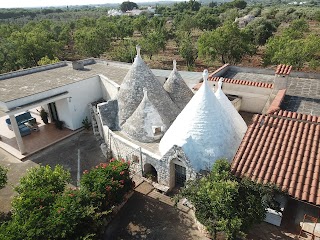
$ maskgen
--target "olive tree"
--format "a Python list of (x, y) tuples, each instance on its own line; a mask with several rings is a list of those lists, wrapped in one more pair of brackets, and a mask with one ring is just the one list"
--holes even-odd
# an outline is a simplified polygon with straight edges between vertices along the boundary
[(256, 46), (252, 43), (249, 34), (245, 31), (239, 29), (236, 24), (228, 22), (215, 30), (208, 32), (203, 33), (198, 40), (198, 45), (199, 55), (204, 58), (208, 58), (212, 60), (215, 60), (219, 58), (222, 63), (229, 63), (234, 64), (240, 62), (245, 55), (250, 55), (254, 54), (256, 50)]

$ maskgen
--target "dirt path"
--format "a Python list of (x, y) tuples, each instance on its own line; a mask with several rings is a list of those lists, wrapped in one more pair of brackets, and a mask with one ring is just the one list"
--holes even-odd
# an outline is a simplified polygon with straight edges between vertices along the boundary
[[(158, 200), (151, 186), (149, 188), (145, 182), (145, 186), (137, 190), (117, 215), (107, 228), (104, 238), (106, 240), (112, 239), (114, 240), (118, 239), (127, 240), (137, 239), (160, 240), (167, 240), (171, 239), (178, 240), (206, 239), (193, 223), (190, 215), (170, 205), (173, 205), (166, 198)], [(162, 195), (158, 195), (160, 199)]]
[(205, 239), (193, 224), (189, 216), (173, 207), (159, 201), (137, 192), (136, 191), (129, 201), (119, 213), (108, 227), (105, 234), (104, 239), (121, 239), (125, 240), (138, 239), (162, 240), (173, 239), (177, 240), (196, 239)]

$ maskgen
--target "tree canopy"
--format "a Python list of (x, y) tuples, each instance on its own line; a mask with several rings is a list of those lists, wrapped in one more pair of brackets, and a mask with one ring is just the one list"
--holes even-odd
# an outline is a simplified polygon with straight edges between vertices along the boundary
[(220, 27), (212, 31), (203, 33), (198, 40), (198, 47), (200, 56), (214, 60), (219, 58), (222, 63), (229, 63), (234, 64), (240, 62), (242, 58), (246, 55), (251, 55), (256, 52), (256, 47), (252, 43), (250, 37), (248, 33), (240, 29), (233, 23), (228, 22)]
[[(243, 57), (254, 54), (258, 50), (255, 60), (263, 59), (263, 64), (293, 63), (295, 68), (319, 69), (319, 53), (316, 47), (318, 43), (313, 40), (319, 37), (316, 26), (320, 20), (320, 12), (315, 3), (307, 3), (303, 6), (286, 5), (280, 4), (276, 1), (265, 3), (248, 3), (243, 0), (236, 0), (222, 3), (212, 2), (208, 5), (197, 0), (188, 0), (169, 5), (156, 5), (156, 11), (160, 16), (147, 15), (139, 16), (107, 16), (106, 13), (109, 9), (103, 6), (96, 8), (89, 6), (81, 6), (64, 8), (22, 9), (0, 9), (0, 73), (8, 72), (52, 62), (64, 60), (71, 61), (82, 58), (103, 56), (112, 60), (131, 61), (131, 53), (124, 51), (127, 44), (124, 39), (133, 39), (149, 49), (142, 50), (151, 58), (161, 50), (166, 51), (165, 58), (172, 58), (172, 54), (179, 53), (180, 57), (192, 56), (195, 51), (188, 51), (187, 46), (190, 41), (185, 41), (183, 49), (179, 43), (172, 51), (168, 52), (165, 46), (171, 46), (173, 39), (185, 32), (197, 45), (199, 56), (195, 64), (196, 68), (204, 65), (201, 61), (205, 60), (206, 64), (215, 65), (218, 61), (236, 64), (242, 61)], [(243, 17), (249, 14), (256, 18), (243, 29), (237, 29), (229, 22), (234, 22), (236, 18)], [(272, 46), (272, 42), (279, 41), (279, 35), (290, 39), (288, 44), (280, 43), (283, 48), (278, 50)], [(135, 2), (126, 1), (121, 4), (126, 9), (137, 7)], [(159, 35), (160, 48), (150, 43), (155, 35)], [(294, 54), (290, 49), (296, 49), (301, 43), (303, 47)], [(162, 58), (165, 65), (171, 61)], [(253, 66), (258, 61), (252, 61)], [(176, 42), (181, 41), (175, 38)], [(267, 45), (267, 40), (271, 41)], [(210, 38), (214, 37), (215, 41)]]
[(179, 197), (185, 197), (192, 203), (195, 208), (195, 213), (198, 220), (205, 225), (214, 238), (217, 232), (224, 232), (228, 239), (237, 239), (237, 237), (243, 236), (255, 223), (259, 223), (265, 219), (266, 209), (268, 206), (279, 211), (279, 204), (274, 200), (275, 194), (280, 193), (277, 189), (271, 186), (264, 185), (253, 182), (247, 179), (237, 179), (231, 172), (230, 164), (225, 160), (218, 160), (214, 165), (211, 172), (206, 176), (202, 178), (190, 181), (187, 184), (182, 190)]
[(21, 178), (20, 183), (15, 189), (17, 193), (12, 202), (12, 215), (10, 219), (2, 223), (0, 229), (0, 239), (12, 240), (51, 239), (99, 239), (99, 236), (103, 222), (104, 217), (109, 214), (112, 207), (117, 204), (123, 201), (125, 194), (132, 189), (133, 184), (129, 176), (129, 165), (123, 161), (113, 160), (108, 164), (102, 163), (89, 171), (86, 170), (81, 180), (81, 188), (67, 188), (70, 178), (70, 173), (58, 165), (53, 169), (48, 166), (42, 166), (34, 168), (28, 171), (27, 175)]
[(120, 10), (123, 12), (125, 12), (129, 10), (131, 10), (135, 8), (138, 9), (138, 6), (135, 2), (125, 1), (123, 2), (122, 2), (120, 6)]
[(267, 41), (266, 46), (265, 54), (263, 60), (265, 65), (272, 64), (288, 64), (300, 70), (305, 64), (307, 64), (312, 67), (316, 67), (320, 66), (320, 62), (318, 58), (320, 54), (320, 46), (319, 35), (313, 34), (308, 33), (309, 27), (304, 20), (295, 20), (289, 27), (285, 29), (281, 35), (274, 36)]

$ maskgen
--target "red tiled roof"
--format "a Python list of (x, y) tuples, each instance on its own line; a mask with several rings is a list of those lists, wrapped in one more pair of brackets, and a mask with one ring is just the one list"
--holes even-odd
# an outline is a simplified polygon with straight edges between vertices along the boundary
[[(236, 84), (246, 85), (251, 86), (261, 87), (268, 88), (273, 88), (274, 85), (271, 83), (255, 82), (256, 81), (241, 80), (226, 78), (224, 78), (224, 82)], [(219, 81), (220, 77), (215, 77), (207, 79), (210, 81)]]
[(277, 66), (276, 71), (275, 73), (281, 75), (289, 75), (291, 71), (292, 67), (293, 66), (281, 64)]
[(284, 111), (280, 111), (271, 115), (255, 115), (252, 123), (249, 127), (233, 160), (232, 167), (233, 172), (237, 177), (246, 176), (255, 181), (263, 183), (272, 183), (277, 185), (283, 190), (288, 191), (288, 194), (297, 199), (308, 202), (315, 205), (320, 205), (320, 117)]
[[(228, 83), (244, 85), (259, 87), (268, 88), (273, 88), (274, 85), (272, 83), (254, 82), (255, 81), (242, 80), (226, 78), (224, 78), (224, 82)], [(222, 77), (211, 77), (207, 80), (210, 81), (220, 81), (218, 80)], [(197, 83), (193, 88), (194, 90), (198, 90), (201, 87), (202, 83), (201, 81), (201, 83)]]
[(212, 77), (213, 77), (213, 75), (219, 72), (225, 68), (229, 66), (229, 64), (224, 64), (224, 65), (217, 69), (213, 72), (210, 74), (209, 73), (209, 78)]
[(281, 89), (283, 90), (279, 90), (276, 96), (270, 106), (267, 112), (267, 114), (270, 114), (276, 112), (280, 110), (280, 106), (284, 98), (286, 93), (286, 89)]
[(202, 82), (200, 82), (198, 83), (191, 89), (195, 90), (199, 90), (200, 86), (201, 88)]

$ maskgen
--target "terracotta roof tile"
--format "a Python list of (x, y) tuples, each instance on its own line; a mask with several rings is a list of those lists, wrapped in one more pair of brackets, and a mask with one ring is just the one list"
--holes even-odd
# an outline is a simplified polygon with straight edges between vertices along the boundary
[(293, 66), (281, 64), (277, 66), (276, 71), (275, 73), (281, 75), (289, 75), (291, 71), (292, 67)]
[(225, 64), (219, 68), (209, 75), (209, 78), (213, 77), (215, 74), (219, 72), (225, 68), (226, 68), (230, 65), (229, 64)]
[[(264, 83), (252, 81), (243, 80), (228, 78), (224, 78), (224, 82), (229, 83), (243, 85), (259, 87), (268, 88), (273, 88), (274, 86), (274, 84), (272, 83)], [(209, 76), (208, 81), (214, 81), (218, 82), (221, 77), (210, 77)], [(200, 83), (198, 83), (191, 89), (196, 90), (197, 90), (201, 87), (202, 83), (201, 81)]]
[[(224, 78), (224, 82), (238, 84), (242, 85), (246, 85), (260, 87), (269, 88), (273, 88), (274, 84), (270, 83), (266, 83), (262, 84), (261, 82), (250, 81), (246, 80), (232, 79), (228, 78)], [(222, 77), (211, 77), (207, 80), (212, 81), (220, 81), (218, 80)]]
[(280, 110), (280, 106), (286, 94), (286, 89), (281, 89), (283, 90), (279, 90), (276, 96), (270, 106), (268, 110), (267, 109), (267, 114), (270, 114), (276, 112)]
[(232, 163), (232, 171), (237, 177), (246, 176), (255, 181), (266, 183), (272, 183), (277, 185), (283, 190), (287, 190), (289, 195), (297, 199), (308, 202), (315, 205), (320, 205), (320, 117), (302, 114), (298, 114), (281, 110), (270, 115), (255, 115), (252, 123), (249, 127), (243, 140)]

